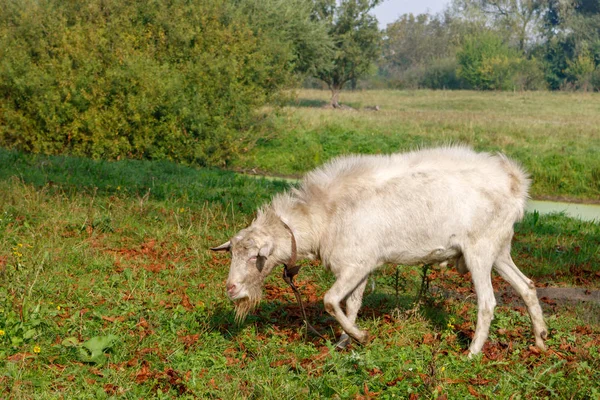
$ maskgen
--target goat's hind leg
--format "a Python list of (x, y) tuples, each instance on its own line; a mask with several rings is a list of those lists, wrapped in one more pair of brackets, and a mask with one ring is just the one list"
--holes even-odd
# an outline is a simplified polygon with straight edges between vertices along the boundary
[(490, 250), (482, 247), (463, 253), (464, 255), (467, 267), (471, 273), (473, 283), (477, 298), (477, 302), (478, 312), (475, 332), (473, 340), (469, 348), (470, 356), (479, 353), (488, 337), (490, 327), (496, 304), (491, 278), (491, 272), (493, 261), (490, 256)]
[[(366, 285), (368, 274), (364, 275), (354, 273), (356, 270), (347, 269), (348, 272), (337, 277), (336, 281), (333, 285), (327, 292), (324, 297), (325, 310), (336, 319), (343, 329), (344, 333), (360, 343), (365, 343), (369, 338), (368, 332), (359, 329), (355, 324), (355, 320), (362, 301), (362, 294)], [(348, 298), (346, 303), (348, 316), (341, 308), (341, 302)]]
[(514, 263), (510, 255), (510, 246), (499, 255), (494, 265), (496, 270), (519, 294), (523, 299), (527, 307), (532, 322), (536, 345), (539, 349), (544, 350), (546, 349), (544, 341), (547, 337), (547, 327), (544, 321), (542, 310), (538, 299), (534, 283), (522, 273)]

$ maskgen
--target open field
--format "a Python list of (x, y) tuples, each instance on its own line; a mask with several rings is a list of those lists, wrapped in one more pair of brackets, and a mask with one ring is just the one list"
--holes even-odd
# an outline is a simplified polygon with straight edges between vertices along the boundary
[[(294, 176), (311, 169), (336, 155), (348, 153), (389, 153), (423, 146), (453, 143), (466, 143), (478, 150), (501, 151), (521, 162), (531, 174), (534, 181), (531, 192), (532, 197), (539, 198), (600, 201), (600, 93), (528, 92), (521, 93), (452, 91), (381, 91), (343, 92), (341, 100), (359, 111), (342, 111), (322, 108), (329, 99), (329, 91), (299, 90), (296, 100), (270, 118), (269, 122), (274, 126), (269, 137), (261, 139), (234, 163), (235, 168), (248, 171), (253, 169), (271, 174), (280, 174)], [(381, 110), (377, 112), (364, 110), (365, 106), (379, 105)]]
[[(420, 283), (420, 269), (388, 266), (374, 276), (375, 289), (367, 295), (358, 322), (374, 335), (372, 343), (343, 352), (333, 352), (334, 335), (339, 333), (337, 323), (324, 312), (321, 299), (332, 278), (316, 264), (306, 264), (298, 279), (312, 323), (331, 340), (305, 339), (298, 306), (277, 272), (266, 282), (265, 299), (244, 325), (237, 326), (224, 287), (229, 261), (227, 256), (211, 254), (207, 247), (219, 244), (250, 221), (256, 207), (275, 193), (288, 187), (286, 183), (240, 176), (224, 171), (194, 169), (165, 162), (96, 162), (79, 158), (28, 156), (0, 149), (0, 397), (13, 399), (58, 398), (250, 398), (271, 399), (382, 398), (443, 399), (466, 398), (563, 398), (592, 399), (600, 397), (600, 305), (542, 300), (550, 331), (549, 352), (541, 355), (534, 346), (527, 313), (523, 305), (498, 277), (493, 278), (499, 304), (483, 355), (470, 361), (463, 354), (473, 333), (476, 310), (470, 281), (449, 268), (430, 271), (431, 291), (415, 313), (410, 313)], [(543, 285), (600, 288), (600, 226), (556, 215), (544, 216), (530, 214), (517, 227), (513, 256), (524, 272)], [(300, 109), (296, 111), (328, 115), (326, 110)]]

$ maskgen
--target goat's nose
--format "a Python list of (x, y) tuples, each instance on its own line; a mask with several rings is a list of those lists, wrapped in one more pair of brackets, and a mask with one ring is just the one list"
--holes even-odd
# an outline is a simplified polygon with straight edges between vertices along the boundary
[(227, 292), (231, 293), (232, 292), (236, 289), (236, 285), (231, 283), (227, 283), (229, 284), (226, 284), (226, 288)]

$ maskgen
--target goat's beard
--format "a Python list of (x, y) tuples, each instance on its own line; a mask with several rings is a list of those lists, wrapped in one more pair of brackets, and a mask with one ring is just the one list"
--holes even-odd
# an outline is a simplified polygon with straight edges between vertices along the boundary
[(262, 291), (260, 287), (253, 287), (248, 289), (248, 296), (234, 301), (235, 307), (235, 319), (236, 323), (241, 324), (246, 318), (249, 313), (257, 307), (260, 302), (262, 295)]

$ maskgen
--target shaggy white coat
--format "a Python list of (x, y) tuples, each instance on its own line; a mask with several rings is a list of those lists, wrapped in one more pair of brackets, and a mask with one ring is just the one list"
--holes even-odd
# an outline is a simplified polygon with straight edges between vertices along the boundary
[(275, 266), (287, 261), (291, 254), (291, 235), (282, 222), (289, 226), (295, 235), (299, 258), (318, 258), (337, 278), (324, 297), (325, 308), (340, 324), (347, 335), (362, 343), (368, 341), (368, 333), (358, 328), (355, 322), (369, 274), (384, 263), (411, 265), (427, 263), (445, 263), (453, 259), (461, 272), (470, 271), (477, 296), (478, 314), (474, 338), (469, 349), (471, 354), (479, 353), (487, 338), (496, 303), (491, 282), (492, 267), (522, 296), (531, 317), (537, 347), (543, 349), (547, 331), (533, 282), (524, 275), (513, 262), (510, 252), (514, 223), (523, 217), (530, 183), (528, 177), (517, 164), (500, 154), (477, 153), (466, 147), (456, 146), (421, 150), (394, 155), (357, 155), (338, 158), (307, 174), (299, 188), (275, 196), (271, 203), (261, 209), (252, 224), (215, 250), (231, 250), (232, 260), (227, 285), (228, 294), (237, 304), (238, 317), (243, 318), (260, 300), (264, 278)]

